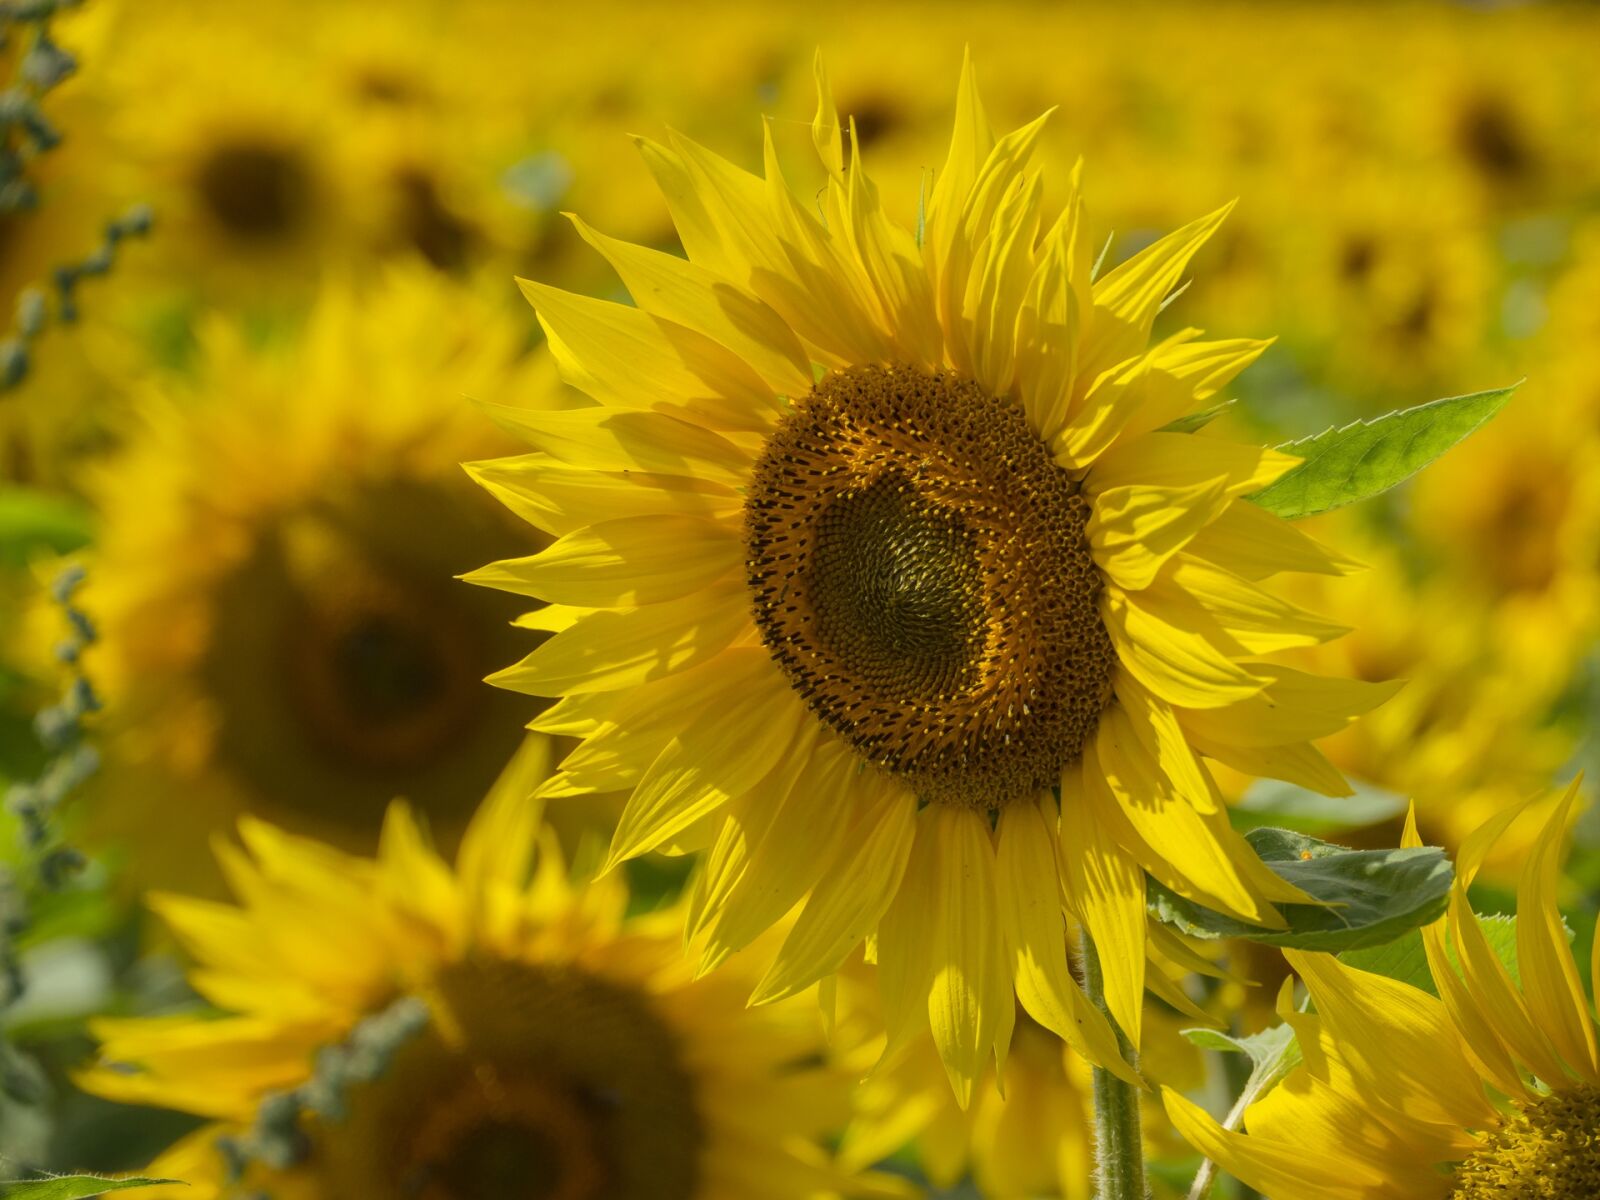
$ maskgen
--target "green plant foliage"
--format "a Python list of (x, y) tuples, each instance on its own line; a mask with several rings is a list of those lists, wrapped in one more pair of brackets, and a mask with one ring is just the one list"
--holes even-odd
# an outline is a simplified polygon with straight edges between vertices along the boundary
[(82, 1200), (112, 1192), (159, 1185), (177, 1184), (181, 1181), (140, 1177), (117, 1179), (88, 1175), (64, 1175), (25, 1181), (0, 1182), (0, 1200)]
[(1279, 905), (1287, 929), (1267, 929), (1243, 922), (1180, 897), (1152, 879), (1147, 880), (1147, 904), (1151, 915), (1188, 935), (1208, 939), (1232, 937), (1305, 950), (1335, 952), (1383, 944), (1433, 920), (1443, 912), (1454, 875), (1450, 861), (1442, 849), (1349, 850), (1294, 831), (1261, 827), (1244, 835), (1267, 867), (1314, 898), (1318, 903)]
[(1381, 494), (1415, 474), (1497, 414), (1519, 385), (1444, 399), (1282, 444), (1277, 449), (1301, 458), (1303, 462), (1266, 488), (1248, 498), (1281, 518), (1296, 519), (1325, 512)]
[(59, 554), (70, 553), (88, 544), (92, 533), (89, 513), (81, 504), (70, 499), (19, 486), (0, 487), (0, 566), (22, 566), (31, 558), (42, 553)]

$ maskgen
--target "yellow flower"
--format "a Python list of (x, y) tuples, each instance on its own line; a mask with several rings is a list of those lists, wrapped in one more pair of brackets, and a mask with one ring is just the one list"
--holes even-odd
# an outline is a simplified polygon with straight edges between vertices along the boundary
[(376, 1045), (377, 1026), (420, 1000), (427, 1017), (408, 1036), (389, 1034), (386, 1069), (363, 1073), (288, 1124), (290, 1153), (275, 1163), (257, 1147), (239, 1187), (295, 1200), (424, 1197), (434, 1200), (532, 1194), (574, 1200), (622, 1197), (705, 1200), (758, 1196), (795, 1199), (845, 1191), (886, 1191), (872, 1178), (853, 1185), (807, 1139), (844, 1114), (849, 1081), (817, 1066), (824, 1043), (815, 1008), (802, 1003), (750, 1011), (737, 977), (691, 978), (673, 913), (626, 919), (627, 890), (614, 880), (576, 888), (527, 794), (549, 763), (549, 743), (536, 737), (519, 753), (474, 819), (452, 868), (432, 850), (410, 806), (390, 807), (377, 860), (352, 857), (248, 818), (240, 825), (246, 851), (221, 846), (238, 905), (162, 895), (154, 905), (196, 959), (191, 983), (228, 1016), (177, 1015), (96, 1022), (102, 1060), (79, 1080), (99, 1096), (193, 1113), (209, 1123), (154, 1163), (153, 1173), (187, 1181), (169, 1194), (203, 1200), (233, 1195), (220, 1138), (247, 1139), (286, 1092), (330, 1082), (329, 1047)]
[[(1196, 1106), (1170, 1090), (1164, 1095), (1172, 1120), (1197, 1148), (1271, 1200), (1580, 1200), (1600, 1194), (1600, 1059), (1591, 1002), (1585, 995), (1557, 904), (1562, 844), (1579, 784), (1574, 782), (1546, 822), (1522, 873), (1517, 896), (1516, 961), (1521, 981), (1512, 979), (1468, 904), (1467, 890), (1485, 853), (1526, 807), (1514, 806), (1487, 823), (1462, 849), (1448, 915), (1423, 932), (1437, 997), (1405, 983), (1351, 969), (1328, 955), (1289, 952), (1289, 960), (1308, 987), (1316, 1013), (1288, 1013), (1306, 1062), (1245, 1114), (1246, 1133), (1226, 1132)], [(1414, 827), (1405, 840), (1417, 845)]]
[(131, 846), (130, 868), (140, 880), (195, 887), (212, 874), (207, 838), (247, 811), (357, 850), (372, 847), (388, 801), (404, 794), (428, 815), (442, 841), (453, 841), (471, 812), (462, 788), (484, 789), (519, 742), (524, 709), (482, 685), (482, 677), (521, 644), (504, 604), (451, 578), (486, 555), (538, 544), (467, 481), (456, 463), (509, 445), (460, 395), (541, 390), (537, 366), (520, 357), (523, 333), (509, 316), (418, 269), (394, 273), (364, 294), (336, 286), (322, 294), (293, 348), (253, 346), (239, 328), (219, 321), (204, 330), (193, 378), (150, 388), (125, 451), (95, 471), (89, 489), (103, 521), (84, 599), (100, 625), (96, 678), (107, 696), (107, 769), (93, 815), (99, 838)]
[(528, 622), (556, 635), (496, 682), (559, 701), (535, 727), (584, 738), (548, 794), (632, 789), (606, 865), (652, 850), (711, 847), (690, 903), (691, 930), (709, 932), (708, 969), (804, 901), (803, 910), (754, 998), (766, 1002), (809, 988), (872, 937), (895, 1038), (930, 1024), (957, 1092), (965, 1101), (988, 1056), (1005, 1053), (1017, 993), (1029, 1014), (1091, 1057), (1124, 1071), (1108, 1026), (1067, 975), (1061, 895), (1103, 950), (1111, 1012), (1136, 1044), (1145, 974), (1144, 872), (1197, 901), (1267, 927), (1282, 923), (1273, 903), (1300, 896), (1261, 864), (1231, 827), (1201, 756), (1341, 794), (1345, 784), (1310, 743), (1382, 699), (1387, 688), (1318, 678), (1262, 661), (1267, 653), (1336, 636), (1341, 629), (1275, 599), (1256, 582), (1283, 569), (1338, 573), (1345, 561), (1243, 498), (1295, 464), (1273, 451), (1162, 428), (1204, 407), (1267, 343), (1202, 340), (1189, 328), (1149, 345), (1152, 323), (1225, 209), (1165, 237), (1097, 279), (1076, 186), (1059, 219), (1041, 226), (1041, 176), (1027, 165), (1045, 118), (997, 141), (965, 71), (948, 161), (922, 202), (916, 234), (887, 216), (820, 76), (814, 141), (827, 176), (819, 214), (786, 188), (769, 135), (763, 180), (683, 138), (639, 144), (673, 211), (688, 261), (577, 228), (620, 274), (638, 308), (524, 283), (566, 379), (595, 400), (593, 407), (517, 418), (535, 453), (473, 468), (479, 479), (558, 540), (545, 553), (484, 568), (469, 578), (551, 602)]

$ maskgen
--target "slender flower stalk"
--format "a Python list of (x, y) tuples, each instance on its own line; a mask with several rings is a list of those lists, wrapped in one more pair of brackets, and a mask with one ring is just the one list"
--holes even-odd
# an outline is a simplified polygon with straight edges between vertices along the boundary
[[(1096, 1065), (1093, 1072), (1098, 1200), (1146, 1200), (1148, 1193), (1145, 1177), (1138, 1091), (1134, 1084)], [(1104, 977), (1098, 951), (1086, 931), (1080, 942), (1086, 993), (1094, 1005), (1111, 1018), (1106, 999)], [(1137, 1066), (1136, 1051), (1119, 1028), (1116, 1035), (1124, 1057), (1132, 1065)]]

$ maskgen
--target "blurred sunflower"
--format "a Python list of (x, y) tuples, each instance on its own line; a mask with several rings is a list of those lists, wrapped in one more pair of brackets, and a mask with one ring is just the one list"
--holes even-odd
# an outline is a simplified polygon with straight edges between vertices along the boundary
[[(1451, 573), (1419, 575), (1395, 547), (1355, 521), (1338, 514), (1318, 520), (1313, 531), (1352, 551), (1369, 569), (1348, 577), (1305, 579), (1293, 597), (1355, 627), (1336, 643), (1295, 652), (1295, 661), (1304, 667), (1373, 681), (1405, 679), (1405, 689), (1374, 713), (1321, 743), (1327, 755), (1348, 777), (1412, 800), (1426, 841), (1454, 850), (1489, 818), (1538, 788), (1568, 761), (1579, 738), (1571, 720), (1558, 719), (1558, 705), (1571, 680), (1572, 645), (1549, 620), (1539, 628), (1511, 632), (1496, 604)], [(1511, 832), (1489, 851), (1482, 868), (1486, 877), (1514, 879), (1531, 848), (1530, 837)], [(1400, 831), (1398, 812), (1391, 829), (1378, 835), (1388, 845)], [(1557, 648), (1565, 648), (1567, 663), (1553, 663)], [(1446, 460), (1437, 467), (1463, 477)]]
[(394, 272), (368, 293), (330, 286), (310, 312), (303, 338), (288, 349), (252, 346), (238, 327), (220, 322), (205, 328), (193, 379), (152, 388), (125, 451), (95, 471), (89, 488), (102, 520), (90, 595), (103, 638), (98, 667), (108, 703), (107, 749), (115, 768), (104, 773), (94, 818), (100, 838), (132, 847), (131, 867), (142, 880), (195, 886), (210, 873), (207, 838), (246, 811), (354, 849), (372, 846), (389, 800), (409, 796), (449, 843), (471, 813), (462, 789), (485, 787), (517, 745), (526, 711), (480, 681), (520, 643), (504, 604), (451, 578), (487, 554), (538, 544), (472, 486), (456, 463), (508, 444), (461, 396), (540, 390), (537, 364), (524, 359), (519, 323), (420, 269)]
[(1355, 970), (1326, 955), (1288, 952), (1290, 963), (1307, 985), (1316, 1015), (1288, 1012), (1306, 1062), (1245, 1114), (1246, 1133), (1226, 1132), (1199, 1108), (1169, 1089), (1164, 1095), (1172, 1120), (1197, 1148), (1250, 1186), (1275, 1200), (1582, 1200), (1600, 1193), (1600, 1057), (1590, 999), (1585, 995), (1557, 903), (1563, 842), (1577, 789), (1575, 781), (1546, 821), (1517, 887), (1516, 980), (1494, 951), (1466, 895), (1483, 855), (1523, 810), (1515, 805), (1481, 828), (1458, 857), (1458, 878), (1447, 916), (1423, 932), (1437, 997), (1403, 982)]
[(1416, 483), (1409, 521), (1423, 547), (1466, 593), (1494, 610), (1492, 635), (1533, 679), (1562, 679), (1583, 656), (1600, 623), (1600, 424), (1583, 419), (1583, 379), (1595, 373), (1570, 354), (1551, 358), (1548, 375), (1506, 415), (1489, 447), (1467, 442)]
[(485, 484), (559, 541), (543, 553), (483, 568), (469, 579), (551, 602), (529, 622), (556, 635), (495, 682), (560, 701), (535, 727), (585, 738), (547, 792), (631, 789), (606, 866), (654, 849), (712, 846), (688, 907), (691, 932), (707, 931), (706, 969), (744, 947), (798, 903), (805, 906), (754, 998), (769, 1002), (809, 988), (872, 936), (894, 1040), (930, 1025), (956, 1091), (964, 1103), (989, 1056), (1005, 1054), (1018, 995), (1031, 1018), (1125, 1074), (1111, 1028), (1066, 972), (1062, 895), (1104, 951), (1110, 1011), (1136, 1045), (1145, 980), (1144, 872), (1199, 902), (1266, 926), (1282, 922), (1273, 903), (1299, 898), (1234, 833), (1201, 756), (1341, 795), (1346, 785), (1311, 744), (1389, 694), (1384, 686), (1317, 678), (1258, 658), (1343, 632), (1267, 594), (1256, 581), (1284, 570), (1339, 573), (1346, 561), (1242, 498), (1282, 475), (1294, 458), (1163, 428), (1205, 406), (1267, 343), (1201, 340), (1189, 329), (1147, 346), (1153, 321), (1224, 211), (1179, 229), (1094, 281), (1078, 193), (1041, 239), (1040, 176), (1026, 165), (1045, 119), (996, 141), (966, 69), (948, 159), (913, 234), (883, 213), (854, 135), (847, 166), (838, 116), (821, 71), (813, 139), (827, 176), (821, 220), (785, 186), (769, 131), (763, 180), (683, 138), (640, 144), (674, 214), (688, 261), (577, 228), (617, 270), (638, 308), (525, 283), (565, 378), (596, 401), (592, 408), (512, 417), (537, 451), (473, 469)]
[[(97, 1022), (102, 1062), (79, 1077), (83, 1087), (107, 1098), (192, 1112), (211, 1122), (159, 1158), (152, 1171), (188, 1183), (165, 1194), (205, 1200), (256, 1190), (287, 1198), (472, 1200), (492, 1196), (535, 1195), (566, 1200), (726, 1200), (754, 1196), (799, 1200), (827, 1193), (903, 1194), (879, 1179), (849, 1180), (807, 1138), (844, 1114), (849, 1081), (818, 1065), (824, 1042), (815, 1010), (801, 1003), (750, 1011), (737, 975), (694, 980), (682, 954), (680, 923), (672, 912), (626, 920), (627, 890), (614, 880), (574, 889), (528, 795), (548, 761), (548, 742), (532, 738), (485, 801), (464, 839), (453, 870), (430, 846), (410, 807), (398, 802), (389, 810), (377, 860), (354, 858), (248, 818), (240, 825), (247, 852), (219, 846), (240, 904), (161, 896), (155, 906), (197, 959), (192, 984), (231, 1016), (181, 1015)], [(287, 1131), (292, 1150), (274, 1163), (252, 1158), (241, 1179), (231, 1179), (222, 1138), (249, 1139), (254, 1123), (284, 1092), (311, 1084), (327, 1053), (406, 996), (424, 1002), (427, 1021), (393, 1047), (387, 1069), (351, 1084), (339, 1098), (340, 1115), (305, 1110)]]
[[(459, 276), (493, 270), (496, 294), (553, 210), (553, 196), (536, 205), (514, 185), (514, 167), (528, 153), (519, 98), (481, 67), (482, 48), (462, 39), (477, 27), (465, 22), (460, 5), (421, 0), (393, 4), (362, 0), (322, 12), (300, 5), (221, 6), (198, 12), (170, 0), (120, 6), (120, 51), (96, 77), (96, 95), (111, 111), (111, 162), (124, 185), (154, 202), (166, 227), (154, 269), (146, 277), (167, 303), (222, 302), (254, 312), (275, 312), (312, 293), (328, 264), (359, 266), (394, 257), (415, 257)], [(164, 98), (158, 114), (136, 102), (157, 90)], [(515, 33), (501, 30), (504, 44), (521, 44)], [(180, 19), (185, 36), (171, 37), (171, 23)], [(496, 4), (503, 23), (514, 12)]]

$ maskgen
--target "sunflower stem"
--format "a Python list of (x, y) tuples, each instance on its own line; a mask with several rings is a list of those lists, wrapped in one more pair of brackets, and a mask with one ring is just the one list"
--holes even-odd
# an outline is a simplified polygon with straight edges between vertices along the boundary
[[(1096, 1200), (1147, 1200), (1138, 1092), (1135, 1087), (1096, 1065), (1093, 1069), (1093, 1090), (1098, 1188)], [(1086, 992), (1089, 998), (1108, 1018), (1117, 1032), (1119, 1048), (1127, 1062), (1137, 1065), (1135, 1051), (1109, 1012), (1105, 997), (1103, 972), (1097, 950), (1085, 929), (1081, 939), (1081, 958)]]

